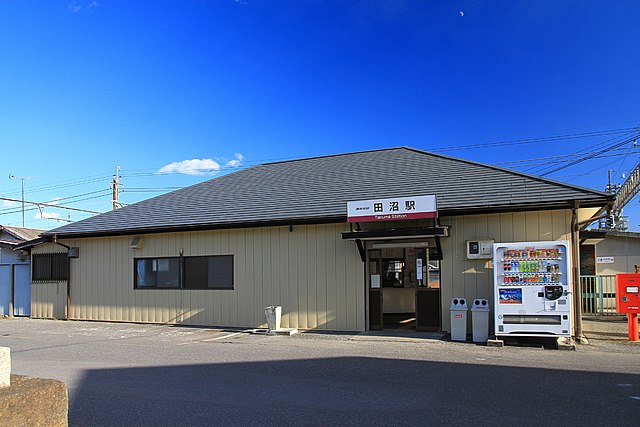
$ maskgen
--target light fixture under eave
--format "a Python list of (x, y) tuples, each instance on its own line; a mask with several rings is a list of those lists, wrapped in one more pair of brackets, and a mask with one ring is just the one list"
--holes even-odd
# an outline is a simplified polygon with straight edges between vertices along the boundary
[(429, 247), (429, 242), (395, 242), (393, 243), (372, 243), (371, 246), (372, 249), (391, 248), (402, 248), (406, 247), (413, 248), (422, 248)]

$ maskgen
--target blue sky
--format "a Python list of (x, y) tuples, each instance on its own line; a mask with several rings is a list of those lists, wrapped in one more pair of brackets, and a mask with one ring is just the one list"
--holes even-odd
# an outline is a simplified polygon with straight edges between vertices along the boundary
[[(269, 161), (397, 146), (409, 146), (539, 174), (619, 143), (596, 157), (547, 175), (551, 178), (602, 190), (610, 168), (616, 183), (638, 163), (640, 148), (633, 148), (634, 129), (639, 127), (640, 3), (635, 1), (384, 1), (248, 0), (123, 2), (78, 0), (22, 1), (0, 0), (0, 134), (4, 173), (0, 178), (0, 197), (20, 199), (21, 179), (9, 179), (9, 174), (25, 179), (25, 199), (99, 211), (111, 209), (110, 181), (117, 164), (122, 168), (122, 202), (131, 203), (247, 166)], [(74, 220), (85, 218), (88, 214), (47, 207), (26, 212), (25, 226), (51, 229), (65, 223), (39, 216)], [(22, 225), (18, 204), (0, 200), (0, 225)], [(625, 209), (634, 230), (640, 230), (637, 198)]]

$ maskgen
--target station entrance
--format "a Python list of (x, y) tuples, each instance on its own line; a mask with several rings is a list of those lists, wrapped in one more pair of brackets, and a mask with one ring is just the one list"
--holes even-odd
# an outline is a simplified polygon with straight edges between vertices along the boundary
[(402, 330), (441, 331), (440, 270), (441, 255), (436, 249), (436, 244), (434, 239), (417, 242), (367, 242), (367, 255), (366, 259), (369, 330)]

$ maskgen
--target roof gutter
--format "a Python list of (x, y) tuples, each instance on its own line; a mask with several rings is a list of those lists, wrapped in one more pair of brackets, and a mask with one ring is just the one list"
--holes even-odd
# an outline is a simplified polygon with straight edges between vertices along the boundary
[[(174, 225), (98, 231), (85, 231), (65, 233), (66, 232), (56, 233), (46, 232), (42, 236), (51, 238), (55, 235), (62, 238), (82, 238), (116, 236), (128, 236), (140, 234), (149, 234), (196, 231), (242, 228), (275, 227), (279, 226), (342, 223), (347, 223), (347, 215), (329, 215), (321, 217), (309, 217), (240, 222), (185, 225)], [(504, 213), (518, 211), (525, 211), (563, 209), (573, 209), (573, 201), (555, 202), (544, 204), (539, 203), (533, 204), (519, 204), (500, 206), (466, 207), (439, 210), (439, 216), (443, 217), (452, 216), (481, 214)], [(580, 207), (601, 207), (605, 209), (612, 201), (599, 199), (597, 200), (580, 200)]]

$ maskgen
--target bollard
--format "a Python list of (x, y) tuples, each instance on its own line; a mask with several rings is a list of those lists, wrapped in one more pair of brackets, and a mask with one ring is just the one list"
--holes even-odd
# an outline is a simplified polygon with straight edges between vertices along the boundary
[(10, 348), (6, 347), (0, 347), (0, 387), (10, 387), (11, 363), (10, 352)]

